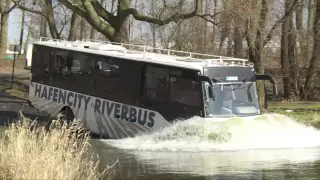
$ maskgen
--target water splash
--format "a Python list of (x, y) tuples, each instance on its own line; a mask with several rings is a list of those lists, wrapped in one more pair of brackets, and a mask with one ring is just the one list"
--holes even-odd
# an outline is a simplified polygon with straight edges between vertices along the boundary
[(320, 147), (320, 131), (319, 131), (312, 127), (307, 126), (292, 119), (286, 116), (278, 114), (266, 114), (255, 118), (231, 118), (225, 121), (216, 121), (213, 119), (207, 119), (196, 117), (183, 121), (178, 122), (160, 131), (145, 135), (118, 140), (107, 140), (107, 143), (117, 148), (134, 150), (155, 151), (187, 151), (191, 152), (204, 151), (229, 151), (253, 149), (271, 149), (294, 148), (303, 148)]

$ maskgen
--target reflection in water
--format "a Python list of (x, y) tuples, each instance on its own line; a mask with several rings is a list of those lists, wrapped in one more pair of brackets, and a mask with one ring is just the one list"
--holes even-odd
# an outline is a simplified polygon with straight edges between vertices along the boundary
[(320, 142), (320, 132), (314, 128), (303, 125), (285, 116), (274, 114), (268, 114), (254, 120), (250, 120), (242, 118), (236, 118), (223, 122), (217, 122), (195, 118), (182, 122), (176, 124), (161, 131), (146, 135), (131, 138), (116, 140), (93, 140), (94, 149), (100, 156), (100, 161), (106, 164), (110, 164), (118, 158), (120, 161), (120, 165), (116, 171), (116, 179), (281, 179), (313, 179), (320, 176), (319, 172)]
[(182, 152), (179, 153), (175, 152), (134, 152), (138, 160), (146, 163), (151, 164), (164, 171), (179, 172), (188, 174), (210, 176), (220, 174), (228, 174), (249, 173), (252, 171), (258, 171), (261, 169), (277, 169), (286, 164), (295, 164), (313, 162), (319, 159), (320, 151), (319, 149), (299, 149), (294, 150), (251, 150), (231, 152), (216, 152), (212, 153), (204, 152)]
[(320, 177), (318, 173), (320, 168), (318, 164), (320, 156), (320, 149), (313, 148), (307, 149), (290, 149), (268, 150), (249, 150), (239, 151), (217, 152), (183, 152), (139, 151), (123, 150), (111, 147), (102, 141), (95, 142), (99, 147), (95, 147), (100, 156), (101, 163), (109, 164), (118, 158), (121, 165), (117, 167), (116, 172), (115, 179), (204, 179), (275, 179), (292, 179), (290, 178), (300, 179)]

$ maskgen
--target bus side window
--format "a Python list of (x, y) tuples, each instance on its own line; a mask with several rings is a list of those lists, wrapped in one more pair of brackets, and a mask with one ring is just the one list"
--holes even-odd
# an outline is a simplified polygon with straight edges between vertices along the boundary
[(154, 67), (150, 65), (151, 66), (147, 66), (146, 75), (145, 88), (145, 97), (147, 97), (151, 100), (154, 100), (160, 102), (167, 102), (169, 95), (169, 70), (168, 68), (158, 67)]
[(49, 48), (41, 47), (36, 47), (34, 50), (34, 60), (32, 70), (33, 76), (32, 74), (32, 79), (33, 81), (42, 83), (50, 79), (50, 57), (51, 59)]
[(171, 96), (170, 96), (172, 101), (187, 105), (189, 106), (198, 107), (200, 106), (200, 101), (201, 103), (200, 96), (200, 86), (198, 82), (191, 79), (185, 79), (181, 77), (171, 77)]
[(88, 92), (84, 92), (88, 89), (91, 90), (95, 89), (95, 79), (94, 75), (95, 67), (95, 57), (91, 55), (83, 53), (78, 53), (72, 61), (72, 64), (70, 68), (71, 73), (75, 76), (75, 80), (76, 84), (87, 89), (82, 93), (86, 93)]
[(32, 75), (32, 81), (37, 82), (39, 82), (41, 79), (41, 66), (42, 52), (40, 47), (36, 46), (35, 46), (33, 50), (33, 56), (32, 60), (33, 59), (31, 71)]
[(102, 59), (97, 61), (96, 68), (98, 70), (98, 74), (102, 77), (106, 78), (111, 77), (115, 77), (119, 75), (119, 66), (115, 63), (113, 63), (112, 59)]

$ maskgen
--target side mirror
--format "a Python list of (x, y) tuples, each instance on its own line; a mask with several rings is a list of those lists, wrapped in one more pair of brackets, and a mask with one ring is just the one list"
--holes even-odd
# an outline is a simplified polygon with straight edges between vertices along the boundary
[(209, 97), (213, 99), (215, 98), (214, 93), (214, 87), (212, 86), (208, 86)]
[(209, 77), (205, 76), (198, 76), (200, 82), (201, 81), (208, 82), (212, 87), (213, 83), (211, 79)]
[(276, 97), (278, 95), (278, 91), (276, 81), (272, 77), (268, 75), (264, 75), (256, 74), (256, 80), (268, 80), (273, 86), (273, 92)]

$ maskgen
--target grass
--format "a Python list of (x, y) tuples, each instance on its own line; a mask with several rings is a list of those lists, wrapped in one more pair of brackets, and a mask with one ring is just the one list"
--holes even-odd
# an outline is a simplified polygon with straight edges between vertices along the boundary
[(15, 77), (13, 82), (13, 86), (11, 89), (11, 78), (13, 61), (3, 60), (0, 59), (0, 74), (2, 75), (0, 81), (0, 92), (9, 95), (24, 99), (26, 99), (28, 95), (28, 89), (25, 84), (29, 84), (29, 78), (28, 74), (30, 74), (30, 70), (25, 70), (24, 67), (25, 63), (24, 59), (16, 60), (15, 67), (15, 74), (19, 74), (23, 73), (27, 76), (23, 78), (19, 78)]
[(319, 129), (320, 129), (320, 104), (312, 103), (314, 104), (308, 103), (270, 103), (269, 108), (270, 111), (273, 112), (286, 115), (293, 118), (294, 119), (305, 124), (313, 126)]
[[(44, 127), (35, 127), (33, 122), (29, 119), (23, 117), (19, 123), (13, 123), (6, 128), (0, 137), (0, 179), (31, 179), (36, 180), (45, 179), (47, 180), (52, 179), (83, 180), (88, 179), (92, 180), (101, 179), (111, 167), (107, 167), (104, 171), (98, 169), (99, 161), (96, 161), (96, 157), (88, 153), (89, 143), (89, 138), (88, 134), (81, 130), (81, 126), (76, 125), (80, 123), (74, 123), (68, 128), (64, 125), (60, 126), (60, 123), (53, 123), (53, 124), (48, 132)], [(78, 133), (74, 133), (76, 129)]]
[(1, 92), (8, 95), (16, 97), (23, 99), (27, 99), (28, 97), (28, 89), (24, 84), (23, 86), (23, 81), (26, 81), (24, 80), (15, 80), (14, 79), (12, 89), (11, 86), (11, 81), (7, 81), (8, 80), (4, 81), (0, 81), (0, 92)]
[(271, 109), (292, 109), (290, 110), (305, 109), (303, 110), (307, 109), (320, 110), (320, 104), (312, 103), (314, 104), (308, 103), (285, 103), (275, 102), (271, 102), (273, 103), (269, 103), (270, 110)]

